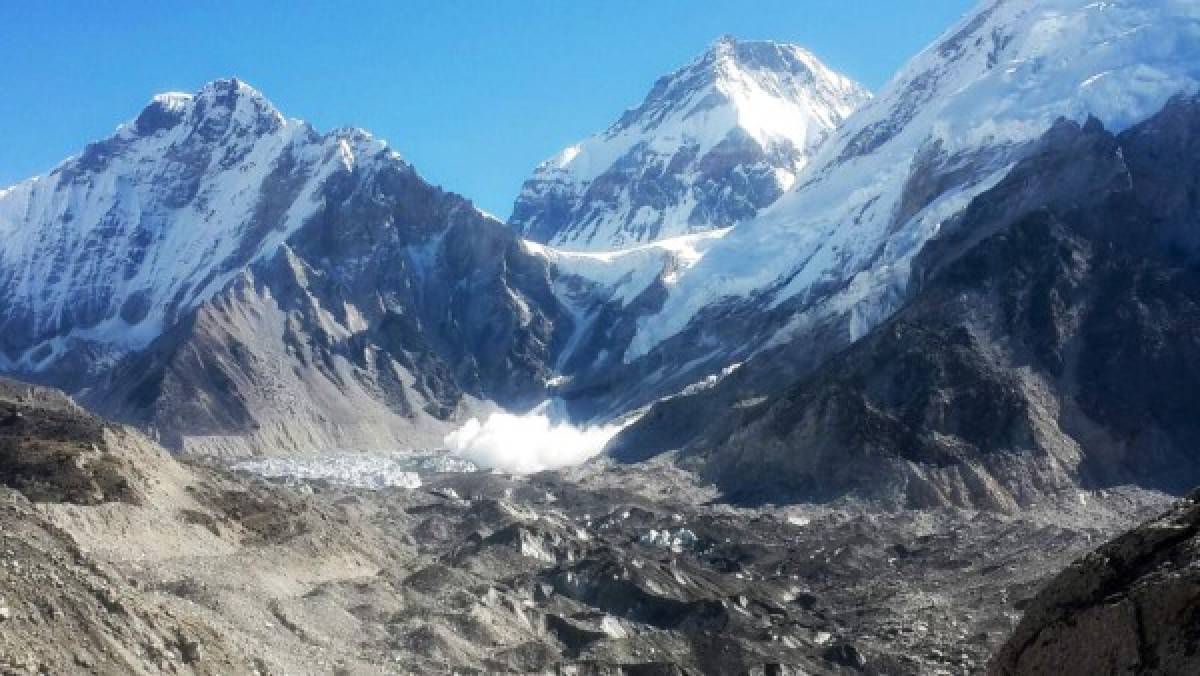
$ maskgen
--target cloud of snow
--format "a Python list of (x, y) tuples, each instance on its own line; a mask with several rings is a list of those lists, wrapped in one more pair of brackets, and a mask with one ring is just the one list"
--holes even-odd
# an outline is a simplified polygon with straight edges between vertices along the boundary
[(494, 469), (517, 474), (527, 474), (580, 464), (601, 452), (606, 443), (621, 429), (621, 425), (577, 427), (565, 422), (557, 422), (540, 410), (521, 415), (500, 412), (491, 414), (483, 423), (474, 417), (445, 437), (444, 442), (453, 454), (469, 461), (482, 468)]

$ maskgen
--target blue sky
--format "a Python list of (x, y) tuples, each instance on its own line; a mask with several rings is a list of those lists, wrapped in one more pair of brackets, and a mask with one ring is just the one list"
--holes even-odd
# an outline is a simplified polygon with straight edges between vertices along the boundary
[(907, 60), (975, 4), (975, 0), (606, 0), (520, 0), (338, 3), (330, 2), (63, 2), (0, 2), (0, 186), (40, 173), (135, 115), (154, 93), (169, 90), (193, 91), (214, 78), (236, 75), (263, 91), (287, 116), (306, 119), (322, 130), (345, 125), (363, 127), (386, 139), (432, 181), (474, 199), (483, 208), (505, 218), (519, 186), (536, 164), (566, 145), (603, 128), (640, 101), (656, 78), (686, 63), (720, 35), (793, 42), (806, 46), (832, 67), (876, 90)]

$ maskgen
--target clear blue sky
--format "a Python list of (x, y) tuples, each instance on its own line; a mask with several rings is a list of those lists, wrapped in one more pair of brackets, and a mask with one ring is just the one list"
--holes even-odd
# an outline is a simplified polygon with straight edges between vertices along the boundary
[(520, 184), (538, 162), (567, 145), (612, 123), (624, 109), (637, 105), (656, 78), (688, 62), (719, 35), (797, 42), (830, 65), (877, 91), (903, 63), (975, 4), (975, 0), (431, 0), (427, 2), (214, 2), (94, 2), (0, 2), (0, 186), (40, 173), (135, 116), (154, 93), (169, 90), (194, 91), (211, 79), (235, 75), (257, 87), (288, 116), (306, 119), (322, 130), (345, 125), (363, 127), (388, 140), (430, 180), (473, 199), (483, 208), (505, 218)]

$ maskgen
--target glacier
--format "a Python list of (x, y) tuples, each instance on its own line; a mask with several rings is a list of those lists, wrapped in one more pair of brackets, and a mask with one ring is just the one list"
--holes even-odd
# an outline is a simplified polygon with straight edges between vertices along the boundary
[[(0, 191), (0, 369), (86, 393), (110, 415), (150, 427), (187, 427), (184, 436), (237, 453), (291, 447), (395, 448), (398, 438), (427, 446), (496, 406), (524, 412), (548, 397), (566, 400), (572, 422), (603, 425), (714, 376), (768, 348), (792, 343), (815, 359), (864, 335), (904, 303), (916, 254), (977, 195), (995, 184), (1056, 119), (1094, 117), (1118, 131), (1158, 111), (1171, 96), (1196, 91), (1200, 77), (1200, 6), (1183, 0), (987, 0), (915, 58), (874, 98), (797, 46), (721, 39), (693, 63), (659, 81), (643, 105), (628, 112), (609, 130), (568, 149), (537, 174), (517, 201), (539, 219), (564, 205), (594, 205), (535, 228), (519, 217), (506, 225), (482, 214), (469, 202), (425, 183), (388, 144), (357, 128), (323, 133), (279, 113), (260, 93), (237, 79), (216, 81), (194, 94), (161, 93), (134, 120), (43, 176)], [(649, 212), (628, 198), (637, 186), (674, 190)], [(693, 182), (705, 156), (722, 160), (724, 169)], [(718, 187), (734, 201), (700, 201), (697, 186)], [(682, 214), (706, 204), (698, 221)], [(605, 200), (588, 192), (608, 183)]]

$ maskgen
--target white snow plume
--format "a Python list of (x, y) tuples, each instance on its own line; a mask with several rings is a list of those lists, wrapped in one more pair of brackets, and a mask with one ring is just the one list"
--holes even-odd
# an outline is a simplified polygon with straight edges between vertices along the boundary
[(467, 460), (482, 468), (493, 469), (516, 474), (527, 474), (566, 467), (580, 464), (600, 453), (606, 444), (624, 425), (618, 424), (577, 427), (550, 413), (546, 404), (526, 414), (516, 414), (501, 412), (492, 413), (483, 422), (474, 417), (445, 437), (444, 442), (454, 455)]

